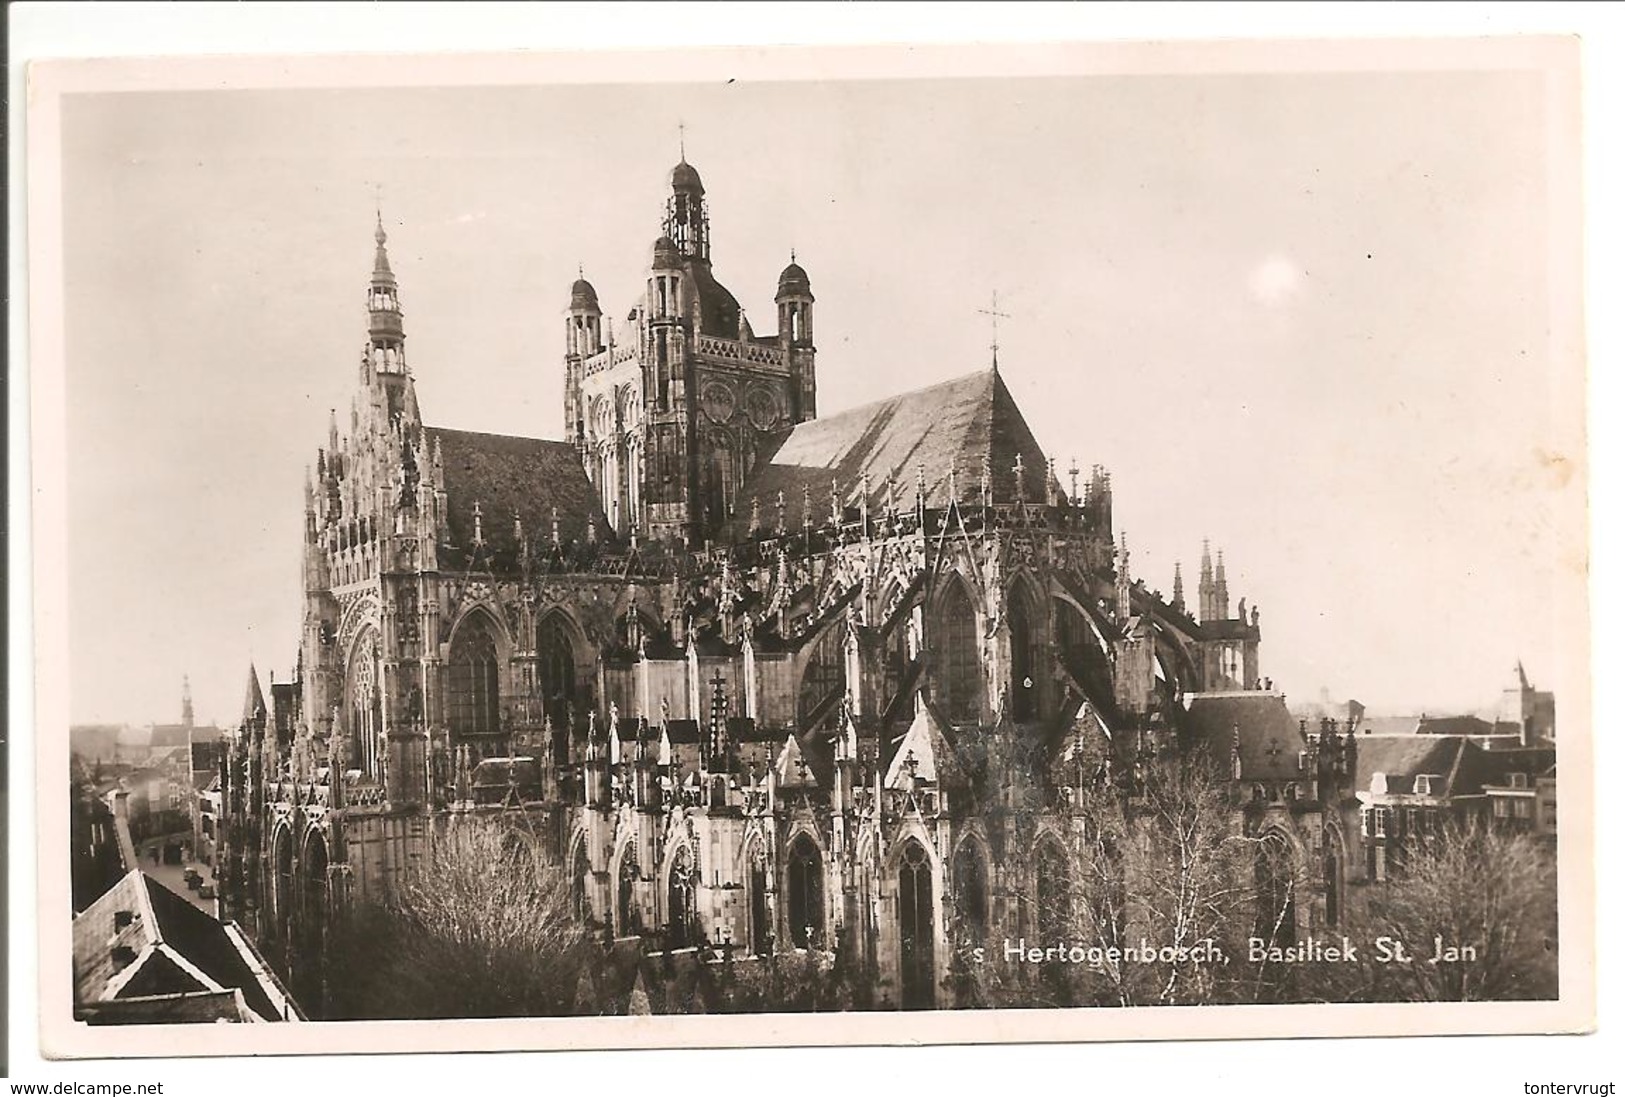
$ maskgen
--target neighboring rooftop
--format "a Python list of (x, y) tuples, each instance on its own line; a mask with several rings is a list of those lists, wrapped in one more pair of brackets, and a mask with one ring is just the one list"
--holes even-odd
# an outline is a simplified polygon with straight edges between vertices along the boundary
[(75, 1006), (93, 1008), (118, 1000), (239, 992), (243, 1003), (260, 1019), (268, 1021), (303, 1019), (298, 1008), (240, 929), (210, 917), (140, 870), (132, 870), (73, 921)]

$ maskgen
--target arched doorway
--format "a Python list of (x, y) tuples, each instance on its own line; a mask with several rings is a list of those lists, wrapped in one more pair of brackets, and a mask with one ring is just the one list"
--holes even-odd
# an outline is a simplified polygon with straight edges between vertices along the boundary
[(962, 582), (952, 581), (941, 600), (936, 621), (936, 650), (940, 661), (936, 673), (936, 687), (948, 718), (956, 723), (976, 722), (980, 716), (980, 687), (981, 665), (975, 612)]
[(679, 848), (672, 862), (667, 887), (668, 918), (667, 923), (667, 945), (672, 948), (684, 948), (697, 943), (698, 935), (695, 895), (695, 869), (690, 851), (686, 845)]
[(1013, 720), (1030, 721), (1038, 715), (1038, 698), (1037, 637), (1035, 631), (1036, 613), (1025, 583), (1018, 582), (1011, 592), (1008, 615), (1011, 656), (1010, 694)]
[(791, 943), (798, 948), (816, 947), (822, 942), (824, 923), (824, 907), (822, 895), (822, 860), (818, 847), (804, 832), (791, 843), (787, 874), (788, 926)]
[(929, 1009), (935, 1007), (935, 937), (934, 896), (930, 860), (923, 846), (916, 840), (910, 839), (903, 848), (898, 867), (898, 888), (902, 1005), (904, 1009)]
[(961, 933), (968, 944), (980, 944), (986, 939), (989, 917), (986, 862), (979, 844), (971, 839), (961, 844), (954, 857), (953, 870), (954, 905)]

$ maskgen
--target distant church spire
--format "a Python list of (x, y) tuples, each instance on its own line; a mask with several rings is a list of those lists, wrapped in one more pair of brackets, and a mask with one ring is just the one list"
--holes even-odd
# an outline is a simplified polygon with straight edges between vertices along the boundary
[(1208, 540), (1204, 539), (1201, 559), (1199, 585), (1199, 618), (1204, 623), (1216, 619), (1214, 577), (1210, 545)]
[(182, 701), (182, 710), (181, 721), (184, 726), (190, 727), (194, 725), (194, 711), (189, 679), (189, 675), (183, 674)]
[(1185, 606), (1182, 571), (1180, 563), (1176, 560), (1174, 568), (1172, 607), (1181, 612), (1185, 611)]

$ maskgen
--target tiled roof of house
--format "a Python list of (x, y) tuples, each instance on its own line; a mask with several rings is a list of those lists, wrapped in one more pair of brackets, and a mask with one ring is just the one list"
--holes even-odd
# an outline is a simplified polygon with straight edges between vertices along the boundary
[[(207, 915), (140, 870), (133, 870), (73, 921), (75, 1003), (91, 1005), (111, 999), (238, 989), (248, 1007), (265, 1020), (285, 1019), (280, 1004), (288, 999), (240, 931)], [(128, 912), (120, 926), (118, 912)]]
[(960, 502), (978, 502), (984, 458), (988, 463), (993, 501), (1009, 502), (1017, 498), (1016, 455), (1022, 456), (1026, 500), (1041, 504), (1046, 498), (1047, 460), (999, 373), (992, 368), (795, 426), (744, 485), (730, 534), (737, 540), (748, 536), (749, 500), (759, 499), (763, 514), (772, 513), (778, 492), (784, 491), (787, 524), (800, 525), (804, 486), (810, 494), (814, 524), (827, 522), (832, 480), (838, 484), (846, 508), (858, 506), (862, 475), (868, 474), (870, 512), (878, 517), (886, 505), (888, 476), (893, 479), (899, 509), (914, 507), (919, 470), (924, 469), (928, 507), (942, 507), (948, 502), (950, 469), (956, 473)]
[(1418, 721), (1415, 730), (1416, 734), (1435, 735), (1450, 735), (1483, 736), (1495, 733), (1495, 724), (1476, 716), (1465, 715), (1434, 717), (1424, 715)]
[[(1386, 791), (1410, 793), (1414, 777), (1421, 774), (1439, 775), (1449, 781), (1456, 772), (1464, 741), (1458, 737), (1446, 737), (1406, 735), (1362, 735), (1356, 736), (1355, 791), (1360, 792), (1370, 791), (1374, 774), (1380, 773), (1391, 779)], [(1451, 795), (1454, 790), (1448, 786), (1434, 795)]]
[(575, 448), (569, 443), (431, 427), (425, 427), (431, 443), (440, 445), (446, 491), (450, 546), (441, 546), (442, 565), (466, 566), (473, 553), (475, 504), (479, 505), (487, 558), (499, 569), (516, 564), (518, 546), (514, 533), (514, 517), (517, 513), (527, 539), (540, 551), (550, 542), (553, 508), (557, 508), (561, 542), (585, 541), (588, 520), (594, 523), (599, 537), (608, 534), (607, 522)]

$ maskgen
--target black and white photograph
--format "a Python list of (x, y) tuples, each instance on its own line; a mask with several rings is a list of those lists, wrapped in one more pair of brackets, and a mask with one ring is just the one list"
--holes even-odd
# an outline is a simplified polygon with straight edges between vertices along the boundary
[[(1182, 1038), (1211, 1022), (1233, 1035), (1579, 1031), (1592, 1024), (1591, 761), (1584, 349), (1579, 325), (1578, 52), (1572, 41), (1510, 40), (1155, 53), (892, 51), (329, 59), (324, 66), (212, 60), (118, 74), (40, 65), (46, 218), (59, 289), (35, 297), (35, 407), (36, 526), (60, 515), (59, 557), (36, 535), (41, 664), (61, 685), (39, 714), (42, 1027), (65, 1056), (301, 1049), (378, 1049), (370, 1022), (449, 1022), (386, 1037), (421, 1049)], [(135, 1044), (113, 1030), (193, 1025)]]

